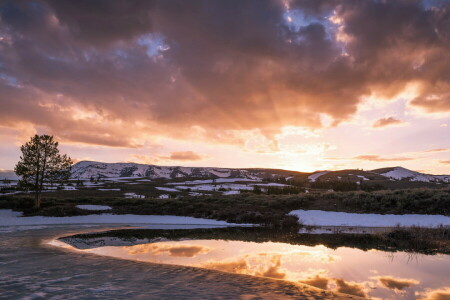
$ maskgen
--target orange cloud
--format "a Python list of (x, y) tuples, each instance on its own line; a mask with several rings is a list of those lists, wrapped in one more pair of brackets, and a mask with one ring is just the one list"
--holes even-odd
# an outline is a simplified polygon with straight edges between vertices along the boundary
[(443, 152), (445, 152), (450, 151), (450, 148), (440, 148), (436, 149), (432, 149), (424, 151), (422, 152), (427, 153)]
[(440, 289), (431, 290), (425, 293), (424, 297), (423, 298), (419, 298), (419, 300), (446, 300), (450, 299), (450, 287), (444, 287)]
[(398, 278), (391, 276), (380, 276), (376, 277), (372, 277), (378, 280), (379, 284), (383, 287), (394, 290), (403, 290), (410, 287), (414, 285), (419, 285), (420, 281), (414, 279), (410, 279)]
[[(140, 147), (156, 136), (172, 137), (186, 140), (199, 138), (193, 131), (193, 127), (203, 128), (205, 133), (201, 138), (221, 142), (246, 144), (242, 139), (227, 136), (226, 131), (278, 130), (285, 126), (324, 127), (324, 115), (333, 127), (351, 118), (365, 95), (393, 96), (399, 93), (411, 82), (421, 82), (420, 95), (409, 103), (430, 113), (450, 111), (448, 71), (450, 67), (449, 37), (447, 32), (448, 6), (442, 3), (429, 10), (416, 1), (322, 1), (318, 4), (299, 1), (291, 4), (289, 9), (302, 11), (308, 19), (324, 20), (331, 15), (338, 29), (321, 20), (295, 29), (282, 22), (287, 9), (278, 1), (265, 1), (255, 7), (251, 2), (208, 1), (200, 3), (190, 1), (126, 3), (122, 5), (41, 0), (39, 11), (20, 3), (10, 2), (15, 17), (0, 15), (0, 26), (9, 38), (1, 42), (2, 66), (0, 81), (0, 125), (14, 128), (21, 122), (55, 135), (62, 141), (117, 147)], [(399, 120), (386, 118), (373, 125), (380, 127), (397, 124)], [(130, 17), (124, 22), (123, 13)], [(213, 24), (206, 31), (205, 24)], [(373, 20), (384, 20), (383, 25)]]
[(414, 99), (410, 102), (410, 105), (417, 107), (421, 109), (427, 113), (441, 113), (450, 112), (450, 93), (448, 92), (450, 84), (446, 84), (445, 88), (441, 87), (437, 92), (435, 88), (429, 88), (424, 95), (421, 96)]
[(414, 158), (406, 157), (401, 157), (385, 158), (378, 155), (360, 155), (355, 157), (352, 159), (360, 160), (373, 161), (377, 162), (396, 161), (405, 161), (414, 160)]
[(194, 161), (203, 160), (204, 158), (204, 156), (196, 153), (192, 151), (182, 151), (180, 152), (173, 152), (169, 154), (171, 155), (165, 156), (159, 156), (160, 159), (169, 160), (189, 161)]
[(382, 128), (386, 127), (393, 126), (405, 125), (407, 123), (401, 120), (390, 117), (385, 117), (387, 118), (382, 118), (377, 120), (372, 126), (374, 128)]

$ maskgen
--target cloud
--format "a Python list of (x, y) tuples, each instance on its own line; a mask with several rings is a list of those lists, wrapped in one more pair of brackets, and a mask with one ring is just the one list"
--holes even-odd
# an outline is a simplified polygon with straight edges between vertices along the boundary
[(443, 288), (432, 290), (430, 290), (425, 293), (423, 298), (419, 298), (419, 300), (446, 300), (450, 298), (450, 288), (448, 287), (443, 287)]
[(390, 117), (386, 117), (384, 118), (379, 119), (371, 126), (374, 128), (382, 128), (392, 126), (399, 126), (404, 125), (407, 123), (401, 120)]
[[(257, 130), (276, 132), (286, 126), (322, 128), (324, 115), (333, 127), (353, 117), (363, 97), (375, 93), (381, 97), (396, 95), (413, 81), (420, 85), (417, 97), (408, 104), (421, 109), (426, 113), (448, 112), (450, 108), (450, 40), (448, 24), (450, 4), (445, 1), (428, 10), (420, 1), (338, 1), (290, 1), (288, 11), (281, 1), (137, 1), (127, 2), (38, 0), (33, 2), (3, 1), (0, 5), (0, 96), (0, 126), (18, 128), (24, 124), (35, 129), (55, 134), (64, 142), (91, 144), (113, 147), (140, 147), (150, 140), (161, 136), (189, 140), (201, 139), (218, 143), (238, 143), (245, 146), (247, 137), (242, 137), (236, 132)], [(296, 27), (286, 21), (285, 14), (304, 15), (305, 22), (295, 21)], [(204, 134), (198, 135), (192, 128), (201, 128)]]
[(171, 155), (165, 156), (160, 156), (158, 157), (159, 159), (177, 161), (194, 161), (203, 160), (204, 158), (204, 156), (196, 153), (192, 151), (182, 151), (180, 152), (173, 152), (169, 154)]
[(406, 157), (398, 157), (388, 158), (382, 157), (378, 155), (360, 155), (353, 158), (354, 159), (359, 160), (372, 161), (377, 162), (396, 161), (406, 161), (413, 160), (416, 158)]
[(438, 149), (433, 149), (422, 151), (425, 153), (429, 153), (444, 152), (450, 151), (450, 148), (436, 148)]
[(441, 160), (440, 163), (443, 164), (450, 164), (450, 160)]
[[(438, 83), (425, 85), (423, 88), (424, 91), (421, 96), (415, 98), (410, 101), (410, 105), (421, 109), (427, 113), (446, 113), (450, 112), (450, 82), (440, 81)], [(450, 18), (450, 12), (449, 15)]]
[(397, 290), (403, 290), (407, 288), (409, 288), (420, 283), (420, 281), (412, 279), (396, 278), (397, 277), (387, 276), (379, 276), (377, 277), (373, 277), (373, 278), (378, 280), (380, 286), (384, 287), (388, 289)]

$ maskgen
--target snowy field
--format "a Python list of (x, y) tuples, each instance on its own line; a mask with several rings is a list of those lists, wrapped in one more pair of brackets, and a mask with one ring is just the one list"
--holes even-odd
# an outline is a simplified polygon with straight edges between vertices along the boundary
[(309, 176), (308, 175), (308, 179), (312, 182), (315, 182), (319, 177), (328, 173), (330, 172), (328, 171), (323, 171), (321, 172), (317, 172)]
[(297, 216), (303, 225), (320, 226), (350, 226), (373, 227), (394, 227), (398, 225), (406, 227), (416, 226), (427, 227), (450, 226), (450, 218), (442, 215), (423, 215), (417, 214), (395, 215), (367, 214), (348, 213), (340, 212), (335, 212), (315, 210), (294, 210), (288, 214)]
[(167, 183), (167, 185), (174, 185), (183, 184), (187, 185), (204, 184), (223, 183), (242, 182), (260, 182), (260, 180), (243, 178), (218, 178), (216, 179), (196, 180), (188, 181), (177, 183), (178, 182), (172, 183)]
[(208, 219), (197, 218), (165, 215), (133, 215), (129, 214), (123, 215), (103, 214), (95, 215), (64, 217), (47, 217), (41, 216), (21, 217), (22, 213), (9, 210), (0, 210), (0, 226), (21, 226), (38, 225), (61, 224), (172, 224), (179, 225), (183, 224), (190, 225), (205, 225), (228, 226), (241, 226), (252, 225), (250, 224), (240, 224), (228, 223), (224, 221), (220, 221)]

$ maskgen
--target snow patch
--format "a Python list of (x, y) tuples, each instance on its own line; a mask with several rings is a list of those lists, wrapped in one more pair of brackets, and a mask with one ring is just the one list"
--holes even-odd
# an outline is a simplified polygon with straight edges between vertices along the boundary
[(265, 187), (269, 186), (276, 187), (284, 187), (289, 186), (289, 185), (278, 183), (264, 183), (260, 184), (253, 184), (253, 186)]
[(124, 193), (125, 198), (131, 198), (135, 199), (136, 198), (140, 199), (141, 198), (145, 198), (145, 196), (144, 195), (140, 195), (133, 192), (128, 192), (130, 193)]
[(306, 225), (321, 226), (351, 226), (374, 227), (394, 227), (398, 225), (406, 227), (415, 226), (427, 227), (450, 226), (450, 217), (439, 215), (423, 215), (417, 214), (395, 215), (367, 214), (363, 214), (314, 210), (294, 210), (288, 214), (297, 216), (302, 224)]
[(240, 191), (236, 191), (230, 190), (232, 191), (227, 191), (223, 192), (223, 195), (233, 195), (240, 194)]
[(154, 187), (157, 189), (162, 191), (173, 192), (178, 192), (179, 190), (175, 188), (161, 187)]
[(202, 184), (223, 183), (244, 182), (258, 182), (262, 180), (243, 178), (218, 178), (216, 179), (196, 180), (181, 182), (177, 182), (167, 183), (167, 185), (191, 185)]
[(39, 225), (62, 224), (163, 224), (186, 225), (206, 225), (229, 226), (248, 226), (253, 224), (241, 224), (229, 223), (222, 221), (190, 217), (186, 217), (166, 215), (134, 215), (130, 214), (120, 215), (106, 214), (82, 216), (60, 217), (47, 217), (41, 216), (25, 217), (21, 217), (22, 213), (9, 210), (0, 210), (0, 226), (18, 226)]
[(429, 182), (440, 182), (438, 181), (446, 182), (450, 182), (450, 175), (431, 175), (409, 170), (401, 167), (396, 167), (391, 170), (387, 172), (383, 173), (379, 173), (382, 175), (387, 177), (391, 179), (397, 180), (408, 179), (412, 181)]
[(330, 172), (328, 171), (321, 171), (323, 172), (318, 172), (308, 176), (308, 178), (311, 182), (315, 182), (319, 177), (328, 173)]
[(109, 206), (95, 205), (77, 205), (76, 207), (80, 209), (87, 210), (96, 210), (94, 211), (103, 210), (110, 210), (113, 208)]

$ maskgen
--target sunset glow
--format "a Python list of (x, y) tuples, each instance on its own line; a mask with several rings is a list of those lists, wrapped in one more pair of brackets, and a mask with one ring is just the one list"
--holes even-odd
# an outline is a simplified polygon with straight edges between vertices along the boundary
[(400, 165), (413, 170), (436, 174), (450, 174), (450, 3), (446, 1), (325, 1), (114, 1), (108, 2), (39, 0), (35, 1), (0, 1), (0, 169), (12, 170), (20, 155), (19, 147), (35, 133), (55, 135), (63, 150), (76, 161), (133, 162), (164, 165), (277, 168), (309, 172), (317, 170), (370, 169)]

